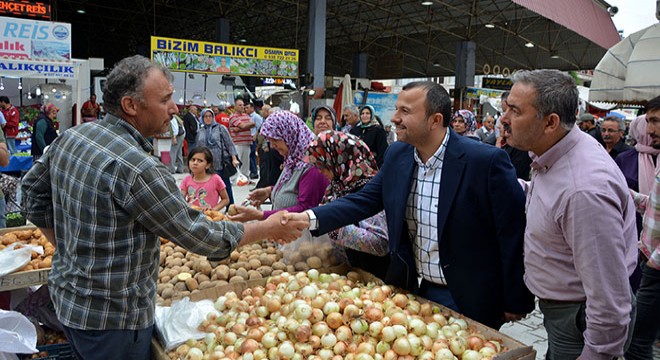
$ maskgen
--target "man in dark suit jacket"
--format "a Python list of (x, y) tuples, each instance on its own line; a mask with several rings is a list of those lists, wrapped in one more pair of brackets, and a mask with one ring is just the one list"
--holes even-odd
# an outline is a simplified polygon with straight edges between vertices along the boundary
[(455, 309), (469, 317), (497, 329), (505, 322), (519, 319), (534, 308), (533, 297), (523, 283), (523, 241), (525, 225), (524, 195), (506, 153), (500, 149), (463, 138), (447, 128), (452, 114), (449, 95), (440, 85), (430, 82), (413, 82), (405, 86), (399, 95), (392, 121), (396, 127), (398, 142), (392, 144), (386, 153), (384, 164), (377, 176), (360, 191), (300, 214), (290, 214), (291, 218), (310, 219), (311, 229), (323, 233), (369, 217), (385, 209), (389, 236), (390, 264), (385, 281)]

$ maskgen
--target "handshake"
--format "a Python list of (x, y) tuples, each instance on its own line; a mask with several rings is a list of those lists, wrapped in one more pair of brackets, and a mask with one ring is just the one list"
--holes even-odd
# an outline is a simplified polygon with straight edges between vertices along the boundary
[(252, 225), (260, 228), (256, 230), (261, 236), (259, 237), (276, 241), (281, 244), (289, 243), (301, 237), (302, 235), (302, 231), (310, 227), (310, 221), (309, 216), (305, 213), (290, 213), (284, 210), (276, 213), (267, 218), (266, 220), (250, 224), (246, 224), (246, 226)]

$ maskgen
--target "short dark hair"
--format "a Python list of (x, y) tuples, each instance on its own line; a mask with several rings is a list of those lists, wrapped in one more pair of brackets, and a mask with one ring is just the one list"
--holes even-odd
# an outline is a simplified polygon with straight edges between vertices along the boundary
[(650, 100), (649, 101), (647, 104), (645, 109), (647, 113), (651, 111), (659, 110), (660, 108), (660, 96), (656, 96), (656, 97)]
[(578, 107), (578, 98), (579, 96), (575, 81), (572, 77), (558, 70), (544, 69), (531, 71), (525, 70), (521, 70), (514, 73), (512, 77), (513, 84), (520, 83), (529, 85), (536, 90), (536, 96), (533, 105), (537, 110), (537, 118), (541, 119), (545, 116), (555, 112), (559, 116), (562, 127), (567, 130), (571, 130), (576, 121), (576, 114)]
[(136, 55), (125, 58), (118, 62), (108, 76), (103, 89), (103, 101), (106, 111), (118, 117), (122, 113), (121, 100), (125, 95), (133, 98), (140, 102), (144, 102), (143, 89), (145, 80), (152, 69), (156, 69), (160, 71), (172, 82), (172, 76), (169, 70), (161, 65), (153, 62), (141, 55)]
[(506, 101), (506, 100), (508, 97), (510, 93), (509, 91), (504, 91), (501, 95), (501, 101)]
[(620, 118), (616, 116), (610, 115), (611, 116), (606, 116), (601, 122), (609, 121), (618, 123), (617, 124), (619, 129), (620, 130), (622, 131), (625, 130), (625, 122)]
[(452, 113), (451, 108), (451, 101), (449, 95), (444, 87), (437, 83), (429, 81), (417, 81), (406, 84), (401, 90), (409, 90), (419, 88), (426, 91), (426, 100), (425, 104), (427, 117), (429, 117), (436, 113), (441, 113), (443, 116), (443, 126), (448, 127), (451, 120)]
[(3, 102), (9, 104), (10, 102), (8, 96), (0, 96), (0, 102)]

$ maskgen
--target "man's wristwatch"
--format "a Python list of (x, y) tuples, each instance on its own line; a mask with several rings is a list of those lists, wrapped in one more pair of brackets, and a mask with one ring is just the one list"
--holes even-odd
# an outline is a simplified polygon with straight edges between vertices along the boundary
[(318, 220), (316, 216), (312, 210), (306, 210), (305, 212), (308, 216), (309, 217), (310, 225), (309, 230), (318, 230)]

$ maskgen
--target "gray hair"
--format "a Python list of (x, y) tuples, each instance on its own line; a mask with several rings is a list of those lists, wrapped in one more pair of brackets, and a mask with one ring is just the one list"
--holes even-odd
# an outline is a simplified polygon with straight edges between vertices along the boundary
[(358, 115), (359, 113), (358, 107), (356, 105), (350, 104), (345, 106), (344, 106), (343, 110), (347, 110), (353, 114)]
[(562, 127), (567, 130), (572, 129), (576, 121), (576, 114), (578, 107), (578, 91), (574, 79), (570, 76), (560, 71), (556, 70), (545, 69), (531, 71), (521, 70), (514, 73), (512, 77), (513, 84), (520, 83), (530, 85), (536, 90), (536, 97), (533, 105), (537, 110), (537, 118), (540, 119), (550, 114), (555, 113), (559, 116)]
[(104, 107), (108, 113), (118, 116), (123, 112), (121, 104), (121, 99), (126, 96), (133, 98), (142, 103), (144, 102), (143, 89), (145, 80), (151, 70), (156, 69), (162, 72), (171, 82), (173, 78), (169, 70), (161, 65), (153, 62), (141, 55), (135, 55), (130, 57), (125, 58), (118, 62), (108, 76), (103, 89), (103, 97)]
[(616, 122), (618, 125), (618, 129), (621, 131), (625, 130), (625, 123), (623, 119), (611, 115), (606, 117), (601, 121), (601, 123), (607, 121)]
[(426, 116), (429, 117), (436, 113), (441, 113), (443, 116), (443, 126), (448, 127), (452, 117), (451, 102), (449, 95), (444, 87), (437, 83), (429, 81), (415, 81), (407, 84), (403, 86), (402, 90), (409, 90), (419, 88), (426, 91), (426, 100), (425, 104), (426, 108)]

